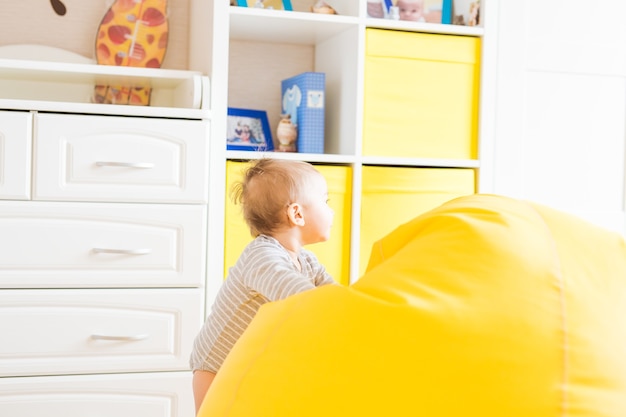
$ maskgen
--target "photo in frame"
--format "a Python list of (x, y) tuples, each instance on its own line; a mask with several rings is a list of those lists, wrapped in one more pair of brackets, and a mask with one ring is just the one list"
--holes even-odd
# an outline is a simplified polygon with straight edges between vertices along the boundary
[(367, 0), (367, 16), (371, 18), (384, 18), (396, 20), (420, 22), (424, 23), (435, 23), (439, 24), (444, 23), (442, 19), (444, 14), (444, 10), (448, 2), (445, 0)]
[(293, 11), (291, 0), (236, 0), (237, 6), (242, 7), (255, 8), (255, 7), (267, 9)]
[(227, 121), (227, 150), (264, 151), (273, 151), (274, 147), (267, 115), (266, 111), (258, 110), (235, 108), (229, 107)]
[(468, 26), (480, 26), (480, 0), (453, 0), (452, 11), (452, 24)]

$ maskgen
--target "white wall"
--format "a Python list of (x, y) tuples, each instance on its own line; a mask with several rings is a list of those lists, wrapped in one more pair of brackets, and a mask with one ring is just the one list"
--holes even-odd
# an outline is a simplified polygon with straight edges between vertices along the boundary
[(497, 71), (493, 189), (497, 193), (531, 200), (573, 213), (593, 222), (626, 235), (626, 26), (623, 22), (626, 11), (626, 0), (597, 0), (592, 2), (579, 0), (518, 0), (499, 2), (497, 43)]

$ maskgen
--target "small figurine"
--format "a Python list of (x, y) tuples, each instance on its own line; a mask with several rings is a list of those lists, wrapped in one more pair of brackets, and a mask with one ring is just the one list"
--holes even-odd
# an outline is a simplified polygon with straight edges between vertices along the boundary
[(325, 1), (319, 0), (312, 6), (311, 7), (311, 12), (315, 13), (324, 14), (338, 14), (333, 7), (328, 4)]
[(393, 20), (400, 20), (400, 8), (397, 6), (391, 6), (389, 10), (389, 18)]
[(283, 152), (296, 152), (297, 126), (292, 123), (290, 114), (282, 114), (281, 119), (278, 124), (277, 129), (276, 135), (279, 143), (278, 151)]
[(475, 1), (470, 4), (469, 16), (468, 21), (468, 26), (478, 26), (480, 22), (479, 23), (480, 9), (480, 5), (479, 1)]

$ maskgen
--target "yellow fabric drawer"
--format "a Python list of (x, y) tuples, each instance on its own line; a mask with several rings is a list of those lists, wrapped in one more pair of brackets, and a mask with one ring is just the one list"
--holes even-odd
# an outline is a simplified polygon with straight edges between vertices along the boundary
[(351, 214), (352, 168), (344, 166), (315, 165), (327, 180), (329, 195), (329, 204), (334, 211), (333, 225), (331, 231), (331, 235), (328, 241), (307, 246), (308, 249), (315, 253), (320, 261), (337, 282), (344, 284), (349, 284), (350, 274), (350, 249), (351, 227)]
[(473, 159), (477, 157), (480, 39), (474, 37), (417, 33), (374, 29), (367, 29), (364, 90), (363, 156), (395, 156), (428, 158)]
[[(335, 212), (330, 239), (326, 242), (310, 245), (306, 247), (314, 253), (336, 281), (345, 284), (349, 283), (351, 209), (352, 172), (351, 167), (337, 166), (316, 165), (316, 169), (326, 178), (329, 190), (329, 204)], [(243, 219), (240, 206), (233, 204), (228, 195), (225, 211), (225, 241), (224, 245), (225, 257), (225, 277), (229, 268), (234, 264), (244, 248), (252, 239), (249, 231)], [(242, 173), (247, 164), (246, 162), (227, 161), (227, 192), (229, 192), (233, 182), (241, 179)]]
[(453, 198), (475, 193), (475, 173), (473, 169), (455, 168), (412, 168), (367, 166), (363, 167), (360, 244), (359, 277), (365, 272), (371, 252), (373, 244), (402, 224), (425, 212), (434, 208)]
[(226, 277), (229, 268), (234, 265), (244, 248), (252, 239), (249, 228), (244, 221), (241, 210), (241, 206), (234, 204), (230, 197), (230, 193), (232, 185), (235, 181), (241, 180), (243, 171), (247, 164), (244, 162), (226, 161), (226, 192), (225, 215), (224, 257), (224, 277)]

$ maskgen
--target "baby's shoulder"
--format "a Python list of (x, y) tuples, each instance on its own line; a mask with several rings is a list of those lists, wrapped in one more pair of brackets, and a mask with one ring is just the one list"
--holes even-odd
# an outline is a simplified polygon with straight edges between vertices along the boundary
[(305, 248), (302, 248), (300, 252), (300, 258), (311, 264), (318, 264), (319, 262), (315, 254), (311, 251)]
[(240, 259), (245, 260), (252, 258), (258, 259), (269, 257), (280, 257), (286, 255), (288, 256), (285, 249), (280, 244), (277, 240), (269, 236), (264, 235), (260, 235), (248, 244), (241, 253)]
[(270, 236), (264, 235), (259, 235), (252, 241), (248, 244), (245, 250), (251, 251), (260, 250), (267, 250), (272, 251), (279, 250), (283, 249), (279, 242), (274, 238)]

